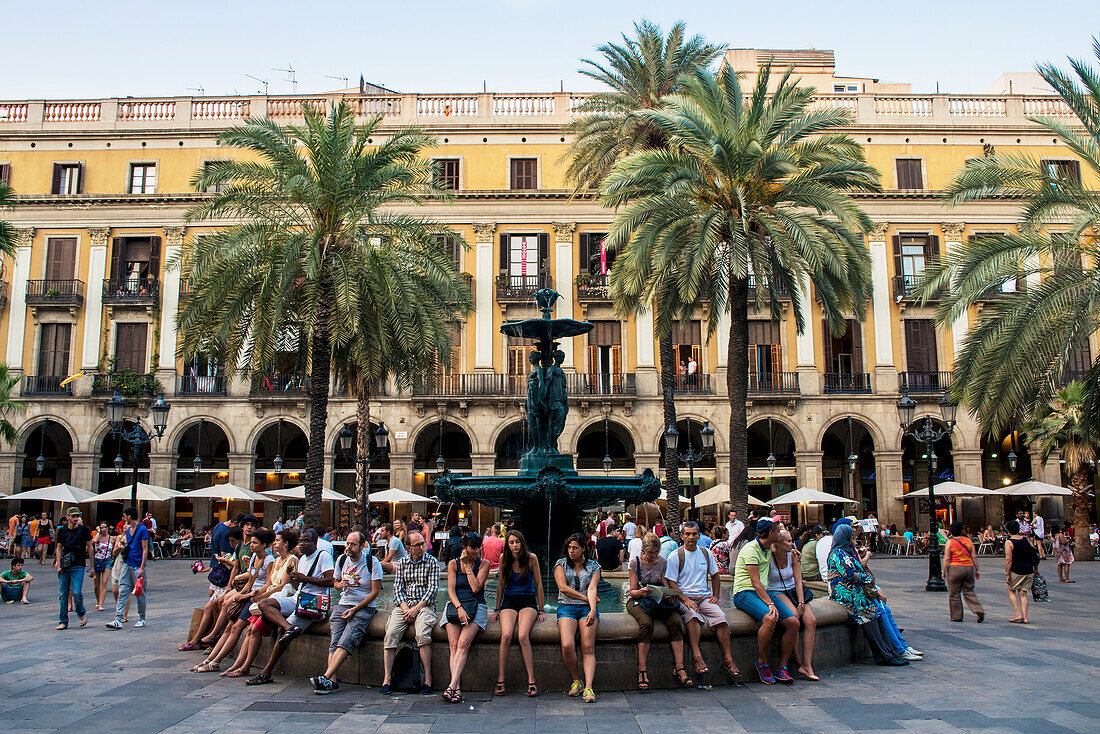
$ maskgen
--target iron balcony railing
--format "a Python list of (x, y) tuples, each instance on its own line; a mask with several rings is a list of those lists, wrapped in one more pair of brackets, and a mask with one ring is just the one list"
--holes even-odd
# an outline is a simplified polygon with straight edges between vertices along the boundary
[(120, 373), (100, 373), (94, 377), (92, 385), (92, 395), (112, 395), (117, 391), (124, 397), (152, 396), (156, 392), (157, 384), (154, 374), (134, 374), (124, 370)]
[(451, 396), (455, 397), (470, 396), (489, 396), (505, 394), (505, 375), (493, 373), (474, 373), (468, 374), (452, 373), (434, 375), (427, 379), (415, 381), (411, 391), (413, 396)]
[(608, 290), (609, 284), (609, 276), (606, 274), (600, 274), (586, 274), (579, 277), (577, 283), (577, 296), (579, 301), (605, 301), (609, 300)]
[(899, 392), (906, 393), (944, 393), (951, 387), (952, 371), (907, 371), (899, 373)]
[(24, 376), (23, 387), (23, 395), (31, 396), (58, 395), (71, 395), (72, 393), (70, 385), (61, 386), (61, 382), (66, 378), (63, 376), (32, 376), (28, 375)]
[(497, 301), (523, 301), (533, 299), (535, 292), (542, 289), (552, 287), (552, 280), (548, 274), (540, 274), (536, 275), (506, 275), (498, 276), (496, 286)]
[[(748, 279), (748, 296), (750, 300), (755, 300), (757, 287), (756, 282), (756, 276), (750, 275)], [(790, 294), (787, 288), (783, 286), (779, 286), (775, 289), (777, 298), (782, 299), (790, 299)], [(766, 301), (768, 298), (768, 294), (766, 289), (761, 295)]]
[(712, 382), (710, 374), (697, 373), (693, 375), (681, 374), (674, 375), (674, 393), (713, 394)]
[(296, 396), (309, 394), (309, 375), (297, 373), (269, 373), (253, 377), (251, 392), (253, 396), (274, 397), (282, 395)]
[(214, 375), (210, 376), (194, 375), (192, 376), (182, 376), (177, 378), (177, 395), (216, 396), (225, 396), (227, 392), (227, 380), (225, 375)]
[(637, 393), (635, 373), (577, 373), (567, 375), (567, 384), (570, 396), (591, 395), (632, 395)]
[(750, 394), (789, 394), (796, 395), (800, 394), (799, 376), (797, 372), (766, 372), (751, 374), (749, 376), (748, 390)]
[(104, 304), (156, 304), (159, 298), (160, 284), (156, 278), (116, 278), (114, 279), (104, 279), (103, 284), (102, 300)]
[(824, 394), (867, 394), (871, 393), (870, 373), (824, 373)]
[(53, 304), (81, 306), (84, 300), (84, 282), (76, 279), (70, 280), (27, 280), (26, 301), (29, 306)]

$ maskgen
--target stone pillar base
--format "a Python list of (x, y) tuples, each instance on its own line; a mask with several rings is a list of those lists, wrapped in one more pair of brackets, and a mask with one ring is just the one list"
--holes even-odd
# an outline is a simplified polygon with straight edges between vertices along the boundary
[(658, 396), (661, 394), (659, 374), (655, 367), (638, 367), (636, 370), (636, 389), (639, 396), (649, 397)]
[(810, 366), (804, 365), (797, 368), (800, 392), (804, 395), (816, 395), (822, 393), (822, 377), (815, 366)]
[(874, 392), (877, 394), (889, 394), (898, 392), (899, 388), (898, 377), (898, 370), (894, 367), (889, 365), (876, 367), (872, 378), (874, 381)]

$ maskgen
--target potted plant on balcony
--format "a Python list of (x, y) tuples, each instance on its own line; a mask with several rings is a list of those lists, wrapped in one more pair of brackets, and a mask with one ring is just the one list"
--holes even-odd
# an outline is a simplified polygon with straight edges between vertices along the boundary
[(592, 282), (592, 277), (590, 273), (580, 273), (575, 277), (574, 282), (575, 286), (584, 289), (590, 287)]
[(508, 274), (504, 273), (501, 273), (496, 276), (495, 281), (495, 285), (498, 290), (503, 290), (507, 289), (510, 285), (510, 279)]
[(61, 294), (60, 290), (56, 288), (49, 288), (45, 293), (45, 297), (50, 298), (55, 298), (60, 296)]

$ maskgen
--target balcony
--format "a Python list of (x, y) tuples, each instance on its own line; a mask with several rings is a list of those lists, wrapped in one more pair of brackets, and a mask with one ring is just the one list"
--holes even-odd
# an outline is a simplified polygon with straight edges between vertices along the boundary
[[(357, 396), (349, 386), (341, 380), (338, 379), (333, 382), (330, 394), (330, 398), (352, 398)], [(384, 397), (388, 395), (386, 384), (387, 383), (383, 382), (370, 388), (370, 393), (371, 397)]]
[(824, 373), (824, 394), (868, 394), (872, 392), (871, 388), (870, 373)]
[(606, 274), (582, 274), (577, 276), (576, 281), (578, 301), (582, 302), (605, 301), (610, 301), (608, 289), (609, 287), (609, 276)]
[(84, 300), (84, 281), (74, 279), (72, 280), (27, 280), (26, 301), (27, 305), (34, 306), (80, 307)]
[[(899, 301), (906, 300), (911, 301), (920, 300), (919, 290), (923, 287), (924, 281), (923, 274), (919, 275), (907, 274), (909, 275), (898, 275), (893, 278), (893, 292), (895, 300)], [(939, 294), (939, 290), (931, 296), (935, 299)]]
[(178, 301), (181, 305), (192, 296), (192, 289), (189, 280), (185, 278), (181, 278), (179, 285), (179, 294)]
[(256, 397), (265, 397), (269, 398), (282, 397), (297, 397), (309, 394), (309, 375), (294, 373), (270, 373), (262, 375), (254, 376), (252, 383), (251, 394)]
[(66, 378), (62, 376), (32, 376), (28, 375), (24, 377), (22, 392), (23, 396), (72, 396), (70, 385), (61, 386), (61, 382)]
[(674, 376), (674, 393), (687, 394), (713, 394), (712, 375), (708, 374), (697, 373), (694, 375), (684, 375), (678, 374)]
[(588, 374), (584, 373), (566, 374), (568, 389), (570, 396), (592, 395), (635, 395), (637, 391), (634, 373), (607, 374), (603, 373)]
[(766, 372), (764, 373), (749, 374), (748, 391), (749, 395), (800, 395), (799, 377), (797, 372)]
[(909, 371), (899, 373), (899, 392), (904, 394), (917, 393), (932, 394), (943, 393), (950, 389), (953, 373), (949, 371), (918, 372)]
[(457, 397), (480, 396), (497, 396), (505, 394), (505, 375), (492, 373), (454, 374), (447, 374), (433, 375), (430, 379), (416, 382), (412, 387), (412, 396), (417, 397)]
[(227, 392), (227, 380), (225, 375), (202, 376), (201, 375), (177, 377), (176, 396), (225, 396)]
[(107, 396), (119, 392), (122, 397), (150, 397), (159, 392), (159, 384), (153, 374), (138, 374), (125, 369), (115, 372), (98, 374), (94, 377), (92, 385), (92, 395)]
[(514, 302), (533, 301), (535, 291), (552, 287), (552, 280), (549, 275), (541, 274), (537, 275), (499, 275), (496, 280), (496, 297), (498, 302)]
[(156, 305), (159, 298), (160, 282), (153, 278), (127, 278), (125, 279), (104, 279), (103, 284), (102, 302), (106, 305)]
[[(756, 276), (750, 275), (748, 279), (748, 296), (749, 300), (755, 300), (757, 296), (756, 289)], [(776, 287), (776, 297), (781, 300), (787, 300), (791, 297), (787, 288), (783, 286)], [(766, 289), (761, 295), (766, 302), (768, 299), (768, 294)]]

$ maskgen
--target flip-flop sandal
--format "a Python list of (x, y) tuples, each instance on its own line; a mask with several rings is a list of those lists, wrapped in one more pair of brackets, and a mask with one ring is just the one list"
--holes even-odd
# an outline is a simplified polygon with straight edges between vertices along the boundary
[[(687, 673), (686, 668), (680, 667), (674, 671), (681, 686), (687, 688), (693, 688), (695, 684), (691, 677)], [(680, 677), (678, 673), (683, 672), (683, 677)]]
[(190, 642), (186, 642), (178, 646), (177, 650), (182, 652), (199, 650), (200, 649), (199, 645)]
[(507, 694), (506, 683), (505, 681), (497, 681), (493, 694), (495, 696), (503, 696)]
[(800, 670), (796, 670), (796, 675), (803, 679), (814, 682), (819, 682), (820, 678), (815, 675), (814, 677), (809, 676)]
[(742, 685), (743, 683), (742, 677), (740, 671), (734, 669), (724, 663), (721, 666), (722, 670), (729, 676), (734, 686), (735, 685)]
[(528, 683), (527, 697), (538, 697), (539, 693), (538, 689), (537, 684), (533, 683)]
[(1021, 619), (1011, 619), (1007, 621), (1010, 623), (1022, 624), (1025, 622)]
[(65, 630), (69, 627), (68, 626), (67, 624), (59, 624), (55, 629), (59, 631)]
[(87, 616), (80, 618), (79, 628), (80, 627), (84, 627), (87, 625), (88, 621), (86, 617)]
[(253, 686), (273, 683), (271, 676), (265, 673), (260, 673), (246, 681), (246, 685)]

